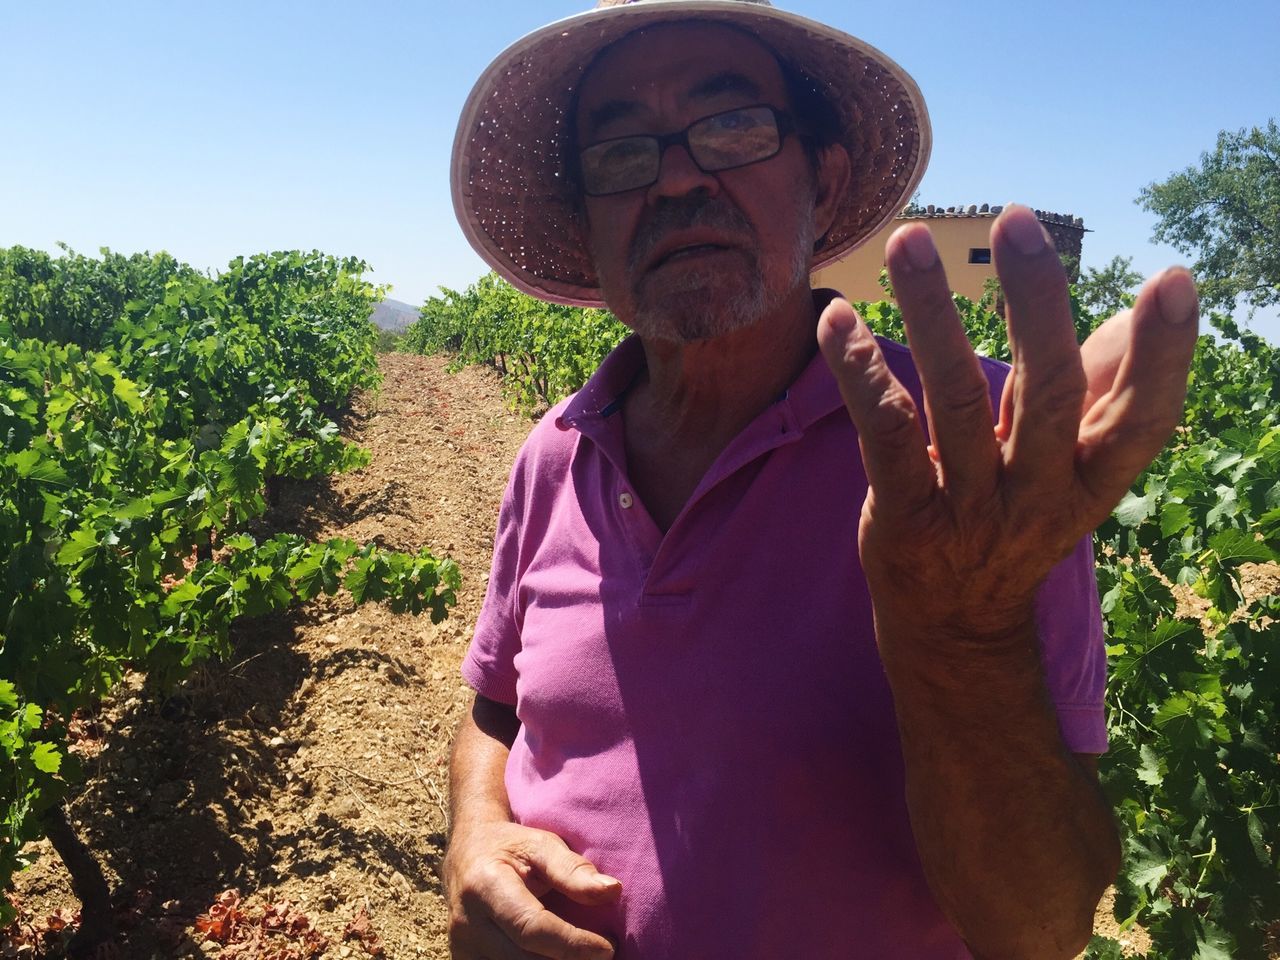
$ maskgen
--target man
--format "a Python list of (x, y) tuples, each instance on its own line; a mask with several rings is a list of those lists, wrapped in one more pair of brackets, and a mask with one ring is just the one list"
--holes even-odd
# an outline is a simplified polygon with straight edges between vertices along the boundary
[(903, 227), (885, 252), (913, 351), (875, 340), (843, 299), (808, 287), (809, 270), (857, 245), (900, 210), (921, 177), (929, 126), (915, 84), (880, 52), (822, 25), (746, 0), (642, 0), (555, 23), (512, 47), (483, 75), (464, 111), (454, 162), (455, 206), (473, 244), (513, 284), (554, 301), (607, 304), (634, 331), (579, 393), (548, 413), (520, 453), (503, 504), (488, 595), (463, 672), (478, 694), (453, 751), (452, 832), (445, 868), (455, 958), (1072, 957), (1088, 940), (1094, 907), (1117, 868), (1119, 850), (1094, 763), (1105, 744), (1101, 702), (1104, 663), (1089, 538), (1178, 421), (1196, 329), (1195, 291), (1185, 270), (1166, 271), (1146, 286), (1134, 308), (1076, 347), (1059, 259), (1030, 210), (1010, 207), (993, 226), (992, 246), (1008, 304), (1013, 371), (975, 357), (957, 320), (927, 228)]

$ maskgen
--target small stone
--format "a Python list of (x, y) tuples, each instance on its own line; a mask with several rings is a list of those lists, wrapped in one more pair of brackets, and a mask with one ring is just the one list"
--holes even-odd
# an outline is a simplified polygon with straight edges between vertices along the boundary
[(332, 812), (334, 816), (340, 820), (349, 821), (357, 819), (360, 814), (360, 809), (354, 801), (348, 800), (344, 800), (334, 805)]
[(269, 745), (275, 748), (279, 748), (285, 746), (286, 740), (281, 736), (278, 735), (271, 738), (269, 742)]

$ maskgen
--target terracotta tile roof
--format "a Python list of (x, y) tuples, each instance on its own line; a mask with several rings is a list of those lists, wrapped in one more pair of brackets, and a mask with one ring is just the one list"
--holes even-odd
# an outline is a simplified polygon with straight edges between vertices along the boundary
[[(932, 204), (926, 206), (922, 212), (908, 213), (904, 211), (896, 219), (929, 219), (967, 217), (980, 217), (993, 218), (1002, 211), (1003, 206), (984, 203), (980, 205), (956, 206), (943, 208)], [(1087, 232), (1082, 219), (1071, 214), (1062, 214), (1036, 209), (1033, 212), (1042, 223), (1058, 225)]]

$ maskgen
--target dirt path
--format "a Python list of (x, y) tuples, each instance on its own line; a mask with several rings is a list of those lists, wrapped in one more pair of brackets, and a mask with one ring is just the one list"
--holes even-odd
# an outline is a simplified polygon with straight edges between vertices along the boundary
[[(238, 908), (248, 920), (261, 917), (266, 904), (289, 902), (297, 938), (273, 941), (308, 956), (298, 917), (332, 941), (324, 957), (371, 956), (377, 936), (388, 958), (448, 957), (437, 873), (444, 835), (445, 765), (450, 736), (469, 694), (457, 671), (484, 592), (497, 509), (509, 467), (532, 422), (507, 412), (496, 377), (477, 367), (449, 376), (441, 359), (393, 354), (382, 357), (385, 387), (375, 402), (357, 411), (349, 434), (374, 454), (371, 466), (355, 474), (285, 490), (272, 524), (322, 537), (340, 535), (413, 552), (426, 545), (457, 560), (464, 584), (453, 616), (437, 628), (425, 617), (396, 616), (374, 605), (355, 610), (346, 599), (316, 602), (296, 614), (254, 622), (238, 630), (235, 662), (204, 669), (167, 701), (135, 684), (86, 729), (83, 753), (92, 777), (71, 809), (82, 835), (103, 862), (121, 896), (121, 918), (132, 928), (112, 955), (117, 958), (235, 956), (239, 960), (292, 958), (252, 947), (239, 954), (203, 940), (192, 924), (229, 887), (245, 895)], [(17, 884), (24, 918), (42, 929), (48, 916), (77, 907), (63, 869), (41, 844), (41, 860)], [(364, 910), (372, 934), (343, 941), (344, 929)]]

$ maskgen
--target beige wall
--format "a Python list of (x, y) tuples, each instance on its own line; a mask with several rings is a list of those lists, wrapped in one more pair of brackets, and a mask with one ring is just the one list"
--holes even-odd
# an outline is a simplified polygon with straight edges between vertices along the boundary
[(952, 288), (956, 292), (976, 300), (982, 296), (984, 280), (995, 275), (993, 264), (972, 264), (968, 263), (970, 250), (974, 248), (990, 249), (989, 234), (995, 215), (956, 217), (896, 218), (889, 226), (846, 257), (815, 272), (812, 277), (813, 286), (834, 288), (851, 300), (883, 300), (884, 294), (877, 281), (884, 264), (885, 245), (893, 231), (907, 223), (919, 220), (929, 226)]

